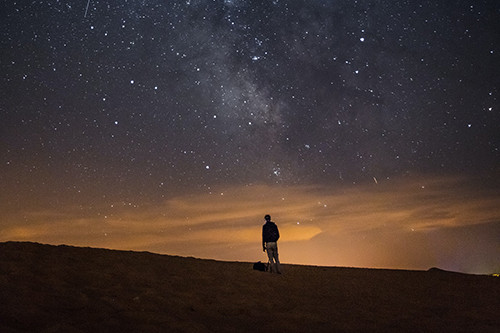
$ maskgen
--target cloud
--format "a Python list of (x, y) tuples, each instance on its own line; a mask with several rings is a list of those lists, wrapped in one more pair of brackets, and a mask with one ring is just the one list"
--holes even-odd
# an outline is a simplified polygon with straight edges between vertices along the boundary
[[(98, 215), (83, 215), (81, 208), (65, 208), (41, 211), (23, 212), (23, 221), (3, 228), (0, 232), (0, 240), (24, 240), (121, 249), (143, 250), (216, 259), (250, 261), (260, 254), (260, 233), (264, 215), (270, 214), (281, 230), (280, 249), (284, 261), (305, 264), (413, 268), (427, 268), (439, 263), (439, 253), (447, 253), (451, 259), (453, 251), (462, 254), (464, 262), (470, 261), (457, 244), (459, 239), (472, 255), (477, 252), (471, 242), (467, 241), (466, 230), (474, 230), (477, 240), (483, 239), (482, 248), (489, 249), (498, 257), (500, 249), (494, 246), (491, 230), (500, 230), (500, 197), (498, 192), (472, 186), (460, 177), (441, 178), (424, 177), (420, 178), (381, 181), (371, 184), (344, 186), (274, 186), (258, 185), (221, 188), (211, 193), (197, 193), (176, 197), (159, 204), (144, 204), (133, 207), (123, 204), (101, 207)], [(486, 251), (481, 262), (491, 262)], [(487, 234), (481, 236), (481, 230), (488, 230)]]

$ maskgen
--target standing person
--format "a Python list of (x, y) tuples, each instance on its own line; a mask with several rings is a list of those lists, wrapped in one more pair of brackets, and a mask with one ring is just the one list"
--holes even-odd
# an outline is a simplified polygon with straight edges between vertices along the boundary
[(264, 253), (267, 249), (267, 253), (269, 260), (270, 266), (269, 270), (271, 273), (274, 272), (281, 274), (279, 258), (278, 253), (277, 242), (280, 236), (277, 225), (271, 221), (271, 216), (266, 214), (265, 219), (266, 223), (262, 226), (262, 244)]

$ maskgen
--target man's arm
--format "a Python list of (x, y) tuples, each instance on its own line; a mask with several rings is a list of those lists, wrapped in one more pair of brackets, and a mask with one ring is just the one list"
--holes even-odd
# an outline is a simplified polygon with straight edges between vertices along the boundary
[(264, 225), (262, 228), (262, 242), (263, 252), (267, 251), (266, 250), (264, 239)]

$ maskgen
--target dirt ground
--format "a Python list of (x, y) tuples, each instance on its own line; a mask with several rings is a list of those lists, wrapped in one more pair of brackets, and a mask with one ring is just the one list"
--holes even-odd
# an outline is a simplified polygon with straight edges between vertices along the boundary
[(417, 271), (283, 265), (284, 274), (278, 275), (252, 270), (252, 263), (226, 262), (169, 256), (150, 253), (11, 242), (0, 243), (0, 332), (306, 332), (500, 332), (500, 278), (491, 276), (469, 275), (438, 270)]

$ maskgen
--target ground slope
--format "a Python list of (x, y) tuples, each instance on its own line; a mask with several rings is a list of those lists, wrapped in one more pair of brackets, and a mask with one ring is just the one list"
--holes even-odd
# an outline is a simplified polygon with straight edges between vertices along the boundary
[(27, 243), (8, 242), (0, 244), (0, 332), (226, 332), (265, 331), (286, 332), (386, 331), (441, 332), (500, 332), (500, 279), (490, 276), (480, 276), (446, 272), (435, 269), (428, 271), (413, 271), (284, 265), (284, 275), (275, 275), (251, 270), (253, 264), (216, 261), (177, 257), (141, 252), (132, 252)]

